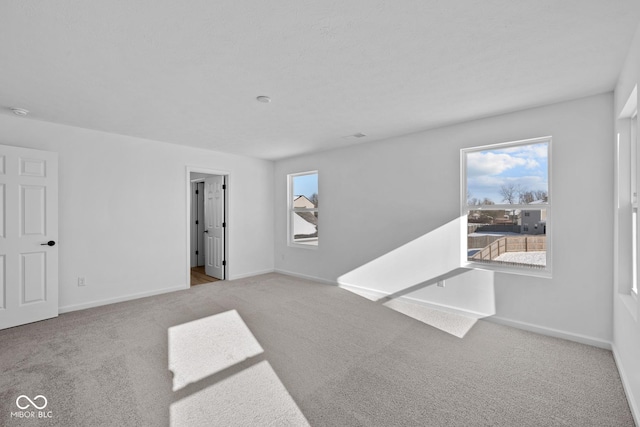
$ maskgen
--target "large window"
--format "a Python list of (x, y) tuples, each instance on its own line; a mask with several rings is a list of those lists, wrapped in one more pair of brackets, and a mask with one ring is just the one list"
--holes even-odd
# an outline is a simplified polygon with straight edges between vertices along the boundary
[(295, 246), (314, 247), (318, 247), (318, 171), (313, 171), (288, 175), (288, 181), (289, 195), (288, 199), (289, 207), (289, 224), (288, 228), (289, 240), (289, 244)]
[(502, 270), (537, 272), (547, 275), (550, 271), (550, 228), (551, 208), (550, 185), (550, 167), (551, 137), (520, 141), (461, 150), (462, 176), (461, 212), (466, 218), (467, 233), (465, 252), (465, 257), (469, 263)]

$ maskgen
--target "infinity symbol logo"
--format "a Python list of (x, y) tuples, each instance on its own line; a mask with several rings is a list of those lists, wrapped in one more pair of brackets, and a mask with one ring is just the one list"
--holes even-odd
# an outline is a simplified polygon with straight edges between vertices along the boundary
[[(48, 402), (45, 396), (41, 395), (38, 395), (32, 399), (25, 395), (20, 395), (16, 400), (17, 407), (23, 410), (29, 408), (29, 406), (32, 406), (39, 410), (43, 409), (47, 406)], [(37, 399), (41, 399), (44, 403), (40, 406), (33, 401), (39, 400)], [(23, 406), (20, 403), (21, 400), (26, 400), (28, 403)]]

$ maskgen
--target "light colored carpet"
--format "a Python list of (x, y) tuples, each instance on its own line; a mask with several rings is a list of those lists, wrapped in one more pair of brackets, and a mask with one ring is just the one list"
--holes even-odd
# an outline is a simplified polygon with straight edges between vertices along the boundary
[[(611, 352), (601, 349), (531, 333), (479, 320), (460, 338), (336, 287), (275, 274), (269, 274), (236, 281), (205, 284), (183, 291), (61, 315), (55, 319), (0, 331), (0, 426), (166, 426), (291, 425), (334, 426), (634, 426)], [(50, 419), (29, 419), (10, 417), (19, 410), (15, 400), (20, 396), (46, 396)]]

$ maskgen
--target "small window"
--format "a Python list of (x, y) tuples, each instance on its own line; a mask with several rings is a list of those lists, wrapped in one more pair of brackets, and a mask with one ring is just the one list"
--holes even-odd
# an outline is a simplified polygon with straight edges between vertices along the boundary
[(551, 214), (550, 181), (549, 173), (551, 137), (528, 140), (461, 150), (462, 186), (461, 212), (467, 219), (467, 234), (465, 254), (468, 263), (501, 270), (537, 272), (547, 275), (550, 271), (550, 250), (549, 229)]
[(288, 228), (289, 238), (289, 244), (293, 246), (314, 247), (318, 247), (318, 171), (314, 171), (288, 175), (289, 201), (289, 224)]

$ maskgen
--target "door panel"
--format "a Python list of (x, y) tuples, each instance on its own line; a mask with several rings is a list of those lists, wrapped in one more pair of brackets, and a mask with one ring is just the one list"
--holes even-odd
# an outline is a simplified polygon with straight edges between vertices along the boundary
[(224, 279), (224, 265), (223, 267), (224, 256), (224, 176), (210, 176), (205, 179), (204, 203), (205, 205), (205, 234), (207, 241), (205, 249), (205, 270), (207, 275), (220, 279)]
[(20, 158), (20, 175), (24, 176), (45, 177), (46, 161), (39, 159)]
[(5, 259), (5, 255), (0, 255), (0, 313), (6, 308), (5, 301), (6, 289), (6, 285), (7, 281), (6, 278)]
[(44, 236), (46, 233), (45, 227), (46, 221), (46, 210), (45, 206), (46, 194), (46, 190), (44, 186), (20, 186), (20, 216), (22, 227), (22, 235)]
[(205, 227), (204, 204), (204, 182), (198, 182), (196, 186), (198, 193), (196, 196), (196, 205), (198, 222), (197, 229), (197, 237), (196, 235), (197, 243), (197, 249), (198, 253), (197, 258), (197, 266), (204, 266), (206, 263), (205, 252), (205, 243), (203, 239)]
[(214, 236), (213, 241), (214, 248), (213, 249), (213, 253), (215, 254), (213, 258), (213, 263), (215, 268), (220, 269), (222, 268), (222, 255), (223, 251), (222, 240), (220, 237)]
[[(0, 329), (58, 316), (58, 162), (57, 153), (6, 146), (0, 146)], [(55, 246), (47, 246), (48, 241), (56, 242)]]
[(35, 253), (21, 254), (21, 268), (20, 272), (21, 278), (21, 304), (27, 304), (46, 301), (46, 279), (45, 275), (46, 265), (46, 253), (42, 252)]
[(5, 184), (0, 184), (0, 238), (4, 238), (6, 236), (5, 231), (6, 226), (5, 225), (5, 212), (6, 208), (5, 204)]

